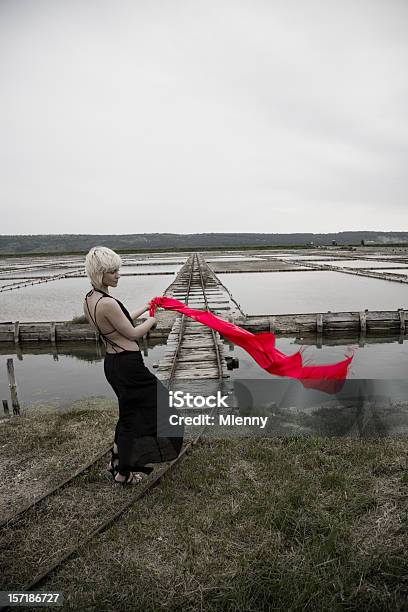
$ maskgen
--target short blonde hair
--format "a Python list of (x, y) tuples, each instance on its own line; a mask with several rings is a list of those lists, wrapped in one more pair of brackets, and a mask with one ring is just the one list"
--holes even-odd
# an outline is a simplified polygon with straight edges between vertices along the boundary
[(111, 270), (118, 269), (122, 263), (120, 256), (112, 250), (103, 246), (97, 246), (90, 249), (85, 259), (85, 270), (94, 287), (102, 287), (102, 282), (103, 274)]

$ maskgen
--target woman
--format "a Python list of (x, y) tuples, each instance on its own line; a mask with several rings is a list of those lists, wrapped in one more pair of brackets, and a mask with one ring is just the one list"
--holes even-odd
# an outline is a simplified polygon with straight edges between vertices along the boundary
[(145, 464), (172, 460), (178, 456), (183, 442), (183, 432), (180, 428), (174, 431), (175, 437), (162, 437), (158, 435), (162, 426), (168, 428), (169, 407), (167, 390), (146, 367), (137, 341), (156, 325), (156, 317), (150, 317), (143, 323), (135, 327), (134, 322), (141, 314), (149, 310), (150, 304), (146, 304), (130, 314), (122, 303), (109, 294), (109, 287), (117, 287), (119, 279), (119, 269), (122, 262), (119, 255), (107, 247), (98, 246), (91, 249), (86, 257), (85, 268), (93, 288), (85, 297), (84, 306), (84, 313), (90, 324), (97, 329), (105, 344), (104, 373), (119, 400), (119, 418), (116, 426), (110, 469), (115, 481), (124, 484), (136, 484), (153, 470)]

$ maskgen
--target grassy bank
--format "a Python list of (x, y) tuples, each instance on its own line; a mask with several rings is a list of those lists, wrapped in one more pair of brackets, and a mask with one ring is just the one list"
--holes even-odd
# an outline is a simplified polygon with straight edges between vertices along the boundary
[[(283, 438), (273, 439), (208, 440), (184, 460), (180, 466), (112, 528), (97, 538), (53, 576), (44, 590), (64, 592), (66, 600), (64, 609), (128, 611), (186, 610), (237, 611), (296, 610), (405, 610), (408, 588), (408, 502), (407, 439), (388, 439), (364, 441), (347, 439)], [(37, 450), (51, 456), (56, 450), (46, 440), (45, 432), (59, 432), (60, 442), (64, 443), (64, 432), (81, 431), (81, 436), (66, 442), (65, 453), (84, 452), (93, 436), (96, 416), (101, 439), (109, 435), (114, 415), (111, 405), (101, 410), (96, 400), (60, 417), (54, 414), (24, 417), (19, 425), (20, 452), (29, 447), (34, 462)], [(2, 435), (8, 432), (8, 440), (12, 443), (11, 421), (2, 425)]]

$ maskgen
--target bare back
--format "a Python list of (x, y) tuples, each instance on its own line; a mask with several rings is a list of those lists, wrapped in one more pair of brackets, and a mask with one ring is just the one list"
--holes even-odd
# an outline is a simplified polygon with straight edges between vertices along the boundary
[[(106, 353), (118, 353), (124, 350), (129, 351), (141, 351), (135, 339), (130, 339), (118, 331), (112, 324), (108, 317), (110, 306), (109, 302), (115, 298), (105, 297), (94, 291), (88, 295), (83, 304), (83, 308), (84, 314), (89, 323), (95, 330), (100, 332), (106, 348)], [(122, 314), (123, 318), (127, 321), (126, 316)], [(94, 321), (96, 322), (97, 326), (95, 326)]]

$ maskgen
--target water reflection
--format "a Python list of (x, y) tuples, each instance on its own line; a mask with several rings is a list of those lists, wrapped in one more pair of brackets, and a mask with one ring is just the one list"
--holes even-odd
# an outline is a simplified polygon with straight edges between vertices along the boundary
[[(379, 380), (354, 379), (348, 380), (335, 392), (328, 393), (304, 387), (300, 381), (286, 378), (250, 379), (240, 377), (218, 384), (218, 388), (223, 397), (224, 405), (212, 413), (206, 435), (217, 438), (241, 437), (310, 436), (342, 436), (364, 438), (369, 437), (404, 436), (408, 435), (408, 380)], [(216, 381), (203, 380), (199, 385), (197, 380), (179, 380), (177, 387), (183, 394), (177, 398), (176, 408), (183, 402), (183, 415), (198, 419), (190, 429), (190, 435), (198, 434), (202, 423), (200, 419), (207, 414), (211, 411), (200, 401), (200, 408), (195, 408), (191, 400), (199, 395), (205, 397), (214, 396)], [(172, 435), (170, 423), (166, 435)], [(187, 397), (190, 401), (190, 407), (186, 406)]]
[[(350, 350), (354, 351), (354, 357), (349, 372), (349, 379), (370, 379), (395, 380), (408, 378), (408, 340), (406, 336), (367, 337), (363, 339), (351, 336), (347, 338), (323, 337), (320, 345), (315, 335), (294, 337), (278, 336), (276, 342), (276, 347), (286, 354), (292, 354), (298, 351), (301, 346), (305, 347), (303, 354), (304, 362), (316, 365), (328, 363), (334, 363), (344, 359), (345, 354)], [(272, 375), (261, 368), (241, 347), (225, 342), (226, 348), (226, 355), (238, 358), (240, 368), (229, 371), (232, 378), (243, 378), (270, 379)]]
[(408, 435), (408, 380), (391, 381), (356, 379), (346, 381), (341, 391), (334, 395), (328, 395), (318, 391), (304, 388), (299, 381), (289, 380), (243, 380), (235, 380), (234, 389), (239, 416), (258, 416), (268, 417), (263, 430), (252, 426), (246, 435), (269, 437), (293, 435), (300, 436), (312, 435), (317, 436), (342, 436), (363, 438), (368, 437), (403, 436)]
[[(53, 348), (51, 344), (33, 343), (18, 344), (0, 343), (0, 400), (9, 398), (6, 365), (7, 358), (13, 357), (19, 398), (21, 405), (47, 403), (59, 406), (65, 406), (81, 398), (94, 396), (115, 397), (104, 376), (103, 367), (104, 347), (96, 342), (79, 342), (75, 343), (57, 343)], [(341, 360), (349, 347), (356, 349), (348, 380), (366, 380), (368, 385), (373, 385), (376, 393), (394, 401), (408, 399), (406, 389), (402, 383), (408, 378), (408, 341), (401, 342), (401, 337), (366, 338), (364, 346), (359, 346), (357, 338), (342, 339), (324, 338), (321, 348), (317, 347), (315, 337), (277, 337), (277, 347), (288, 355), (299, 350), (300, 345), (306, 346), (304, 357), (312, 363), (331, 363)], [(290, 393), (286, 390), (286, 400), (280, 405), (288, 407), (294, 399), (292, 390), (302, 388), (299, 382), (271, 375), (264, 370), (240, 347), (224, 342), (225, 356), (238, 358), (239, 367), (229, 371), (232, 383), (243, 379), (271, 381), (292, 385)], [(154, 367), (164, 355), (166, 347), (165, 339), (149, 339), (147, 343), (141, 343), (144, 362), (152, 372), (157, 371)], [(310, 399), (314, 393), (307, 389), (307, 394)], [(375, 387), (380, 380), (381, 388)]]
[[(6, 364), (8, 358), (13, 358), (19, 400), (21, 405), (42, 404), (47, 403), (62, 407), (68, 405), (74, 401), (85, 397), (98, 396), (116, 398), (104, 376), (103, 367), (104, 348), (94, 341), (77, 343), (59, 343), (53, 347), (49, 344), (39, 343), (28, 343), (16, 345), (9, 343), (0, 343), (0, 400), (9, 398)], [(153, 367), (163, 355), (165, 350), (165, 345), (161, 339), (150, 339), (147, 343), (141, 343), (143, 358), (146, 365), (151, 371), (156, 371)]]

